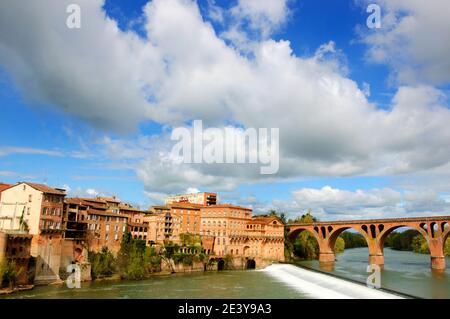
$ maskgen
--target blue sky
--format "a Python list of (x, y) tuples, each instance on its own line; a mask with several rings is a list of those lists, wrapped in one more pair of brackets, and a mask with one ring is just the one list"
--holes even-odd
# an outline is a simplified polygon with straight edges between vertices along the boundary
[[(37, 44), (25, 39), (34, 32), (21, 26), (22, 43), (13, 43), (4, 27), (0, 29), (0, 43), (8, 49), (0, 52), (0, 124), (2, 128), (0, 142), (0, 181), (8, 183), (30, 180), (68, 189), (71, 196), (116, 195), (126, 201), (145, 207), (158, 201), (166, 194), (191, 188), (218, 191), (223, 200), (250, 206), (260, 212), (274, 208), (294, 216), (311, 208), (321, 219), (421, 214), (444, 214), (449, 208), (448, 175), (448, 131), (442, 123), (448, 116), (450, 74), (444, 57), (439, 65), (440, 54), (433, 51), (433, 43), (428, 43), (430, 52), (422, 52), (417, 61), (408, 58), (418, 56), (407, 29), (398, 41), (391, 41), (403, 17), (413, 17), (421, 24), (420, 4), (415, 3), (408, 7), (379, 1), (385, 21), (381, 30), (368, 30), (365, 24), (368, 16), (365, 1), (286, 0), (279, 16), (275, 15), (269, 0), (266, 11), (241, 1), (168, 1), (172, 7), (161, 2), (107, 0), (88, 4), (81, 1), (82, 22), (86, 26), (76, 35), (51, 22), (60, 12), (35, 12), (16, 3), (9, 10), (23, 11), (23, 18), (38, 15), (36, 20), (49, 21), (49, 25), (41, 24), (35, 34)], [(280, 142), (283, 154), (295, 168), (291, 169), (280, 162), (282, 172), (272, 180), (250, 175), (241, 176), (238, 169), (228, 174), (211, 172), (209, 167), (192, 168), (199, 177), (199, 182), (183, 176), (165, 186), (166, 181), (177, 177), (167, 176), (167, 168), (158, 172), (154, 156), (168, 149), (167, 135), (171, 128), (196, 118), (204, 119), (210, 126), (232, 123), (246, 127), (263, 123), (270, 127), (272, 123), (259, 119), (249, 119), (224, 102), (217, 107), (203, 100), (202, 93), (182, 96), (178, 98), (176, 69), (180, 74), (202, 69), (208, 62), (189, 57), (211, 49), (216, 56), (230, 57), (230, 73), (222, 76), (238, 78), (246, 74), (233, 73), (234, 65), (243, 64), (256, 84), (272, 77), (262, 60), (258, 60), (258, 49), (271, 47), (282, 56), (287, 46), (292, 52), (279, 62), (282, 66), (273, 76), (287, 75), (290, 61), (300, 69), (294, 76), (310, 66), (315, 73), (323, 73), (316, 86), (304, 94), (309, 102), (293, 102), (282, 111), (294, 121), (298, 118), (301, 127), (308, 127), (312, 122), (300, 123), (313, 112), (324, 113), (331, 100), (319, 101), (322, 79), (332, 88), (343, 88), (332, 110), (342, 107), (345, 111), (317, 118), (317, 130), (306, 128), (296, 132), (295, 122), (280, 128), (281, 136), (288, 136), (286, 145), (298, 139), (311, 154), (296, 146), (285, 146)], [(197, 45), (193, 31), (193, 48), (178, 48), (176, 33), (164, 33), (172, 27), (163, 14), (175, 15), (182, 11), (193, 16), (191, 25), (186, 22), (185, 28), (199, 28), (198, 35), (209, 23), (214, 29), (214, 35)], [(136, 96), (131, 94), (135, 68), (149, 70), (137, 76), (151, 90), (147, 103), (157, 111), (150, 114), (134, 107)], [(234, 88), (226, 81), (202, 92), (215, 101), (247, 84)], [(94, 40), (101, 37), (106, 14), (120, 29), (105, 40), (118, 42), (116, 46)], [(117, 92), (124, 103), (109, 111), (108, 104), (98, 108), (106, 94), (113, 96), (119, 86), (125, 93)], [(47, 66), (37, 66), (25, 58), (27, 45), (30, 51), (39, 49)], [(245, 99), (235, 101), (250, 113), (265, 113), (263, 105), (260, 110)], [(150, 60), (161, 57), (166, 61), (171, 72), (157, 71)], [(16, 50), (30, 64), (29, 75), (10, 54)], [(59, 53), (73, 52), (76, 58), (57, 64)], [(132, 56), (122, 56), (120, 41), (128, 41)], [(235, 29), (245, 40), (243, 45), (226, 34)], [(325, 57), (316, 58), (318, 49), (332, 41)], [(408, 59), (391, 58), (396, 51), (402, 49)], [(144, 46), (149, 45), (157, 58), (146, 57)], [(84, 82), (92, 83), (88, 93), (78, 88)], [(222, 22), (210, 15), (213, 9), (221, 13)], [(96, 74), (95, 61), (99, 62), (98, 81), (90, 81)], [(447, 21), (436, 19), (436, 28), (448, 25)], [(108, 87), (108, 76), (118, 81), (116, 86)], [(62, 75), (65, 63), (72, 68), (66, 77)], [(218, 107), (225, 109), (218, 118), (212, 110)], [(48, 87), (46, 83), (62, 83), (62, 88)], [(52, 34), (62, 35), (57, 40), (46, 42)], [(259, 90), (257, 86), (249, 88), (242, 96)], [(313, 108), (309, 104), (316, 95), (319, 102)], [(198, 63), (189, 69), (183, 70), (183, 64)], [(370, 94), (362, 94), (365, 86), (370, 87)], [(170, 107), (171, 113), (165, 116), (162, 110)], [(50, 47), (65, 38), (62, 46)], [(218, 70), (228, 69), (216, 61)], [(274, 87), (273, 96), (284, 89)], [(286, 123), (282, 116), (273, 123)], [(129, 121), (130, 125), (122, 130), (120, 125)], [(449, 47), (439, 47), (443, 55)], [(49, 74), (50, 70), (57, 70), (59, 75)], [(166, 92), (174, 92), (174, 101)], [(213, 45), (200, 46), (210, 40)], [(433, 107), (443, 114), (432, 113)], [(284, 101), (282, 95), (273, 101)], [(154, 153), (142, 154), (140, 149)], [(202, 17), (196, 20), (196, 11)], [(141, 40), (132, 40), (136, 34)], [(148, 35), (146, 27), (153, 29)]]

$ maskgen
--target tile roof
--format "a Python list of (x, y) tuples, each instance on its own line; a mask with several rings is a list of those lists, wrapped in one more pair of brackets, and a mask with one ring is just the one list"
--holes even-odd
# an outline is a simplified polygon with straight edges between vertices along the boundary
[(44, 193), (50, 194), (61, 195), (66, 195), (66, 194), (65, 190), (61, 189), (55, 188), (50, 187), (44, 184), (33, 183), (27, 182), (23, 182), (26, 184), (35, 189)]
[(6, 189), (12, 186), (13, 185), (2, 183), (0, 183), (0, 192), (1, 192)]

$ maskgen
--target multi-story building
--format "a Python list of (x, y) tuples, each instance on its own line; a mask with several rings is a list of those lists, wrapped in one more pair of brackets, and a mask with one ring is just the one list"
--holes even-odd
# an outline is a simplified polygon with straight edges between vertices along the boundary
[(66, 200), (66, 208), (65, 215), (67, 231), (66, 238), (74, 238), (78, 237), (83, 240), (86, 248), (91, 251), (98, 252), (105, 246), (111, 250), (113, 254), (117, 254), (120, 248), (120, 243), (124, 234), (127, 230), (129, 217), (125, 214), (121, 214), (119, 208), (119, 202), (106, 200), (102, 198), (70, 198)]
[(148, 231), (149, 233), (149, 223), (146, 217), (148, 213), (132, 206), (126, 203), (121, 203), (118, 205), (120, 214), (128, 216), (128, 228), (131, 234), (134, 239), (139, 239), (143, 240), (147, 242), (149, 236)]
[(198, 192), (200, 193), (183, 194), (168, 196), (165, 201), (165, 204), (182, 203), (188, 203), (201, 205), (208, 206), (212, 205), (216, 205), (217, 201), (217, 194), (215, 193), (203, 192)]
[[(200, 235), (214, 236), (215, 240), (214, 249), (212, 253), (216, 255), (239, 254), (239, 247), (232, 247), (231, 237), (246, 235), (246, 224), (252, 220), (252, 210), (248, 208), (225, 204), (220, 205), (210, 206), (201, 208), (201, 214), (202, 218)], [(241, 254), (243, 251), (241, 248)]]
[(284, 260), (284, 224), (275, 216), (252, 216), (252, 209), (229, 204), (201, 205), (189, 203), (174, 203), (161, 206), (155, 206), (151, 208), (152, 213), (149, 217), (149, 231), (148, 244), (160, 244), (166, 242), (180, 243), (180, 235), (185, 233), (201, 235), (204, 248), (207, 254), (218, 256), (232, 255), (237, 257), (260, 258), (271, 260)]
[(65, 190), (61, 189), (48, 187), (48, 185), (24, 182), (21, 182), (3, 190), (1, 194), (0, 211), (0, 229), (8, 231), (22, 230), (33, 236), (31, 244), (31, 256), (36, 257), (36, 268), (35, 283), (48, 282), (59, 280), (59, 275), (61, 248), (63, 232), (62, 223), (62, 216), (64, 205)]

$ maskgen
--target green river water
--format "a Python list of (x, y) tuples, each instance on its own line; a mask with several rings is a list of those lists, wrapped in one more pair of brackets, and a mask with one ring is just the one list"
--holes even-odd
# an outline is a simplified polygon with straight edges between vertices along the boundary
[[(229, 298), (236, 299), (249, 298), (253, 299), (268, 298), (307, 298), (306, 294), (272, 277), (268, 271), (249, 270), (245, 271), (228, 271), (170, 275), (141, 281), (103, 281), (82, 283), (81, 289), (69, 289), (64, 285), (44, 286), (36, 287), (32, 290), (0, 297), (1, 298), (143, 298)], [(429, 256), (406, 252), (385, 249), (385, 265), (381, 278), (383, 287), (406, 294), (426, 298), (450, 298), (450, 270), (435, 275), (429, 268)], [(366, 248), (355, 248), (338, 255), (336, 265), (332, 273), (340, 277), (365, 282), (367, 275), (366, 270), (368, 253)], [(318, 261), (304, 261), (301, 265), (319, 269)], [(447, 265), (450, 266), (450, 258), (447, 258)]]

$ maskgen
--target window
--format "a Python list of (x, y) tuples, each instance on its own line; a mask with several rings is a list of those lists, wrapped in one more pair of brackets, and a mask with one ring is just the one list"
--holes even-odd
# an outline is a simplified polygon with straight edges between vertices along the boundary
[(118, 234), (116, 233), (114, 237), (115, 241), (118, 241)]
[(109, 235), (110, 234), (106, 233), (105, 238), (105, 240), (109, 240)]
[(32, 202), (32, 194), (29, 194), (28, 197), (28, 201), (31, 202)]
[(110, 228), (110, 226), (108, 223), (106, 226), (106, 230), (105, 228), (106, 232), (109, 232)]

